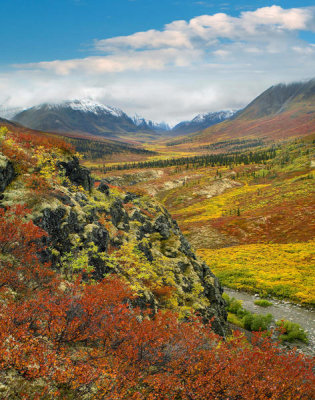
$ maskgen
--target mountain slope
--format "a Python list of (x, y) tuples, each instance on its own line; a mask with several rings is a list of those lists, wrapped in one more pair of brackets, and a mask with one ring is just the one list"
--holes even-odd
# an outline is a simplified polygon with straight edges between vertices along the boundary
[[(14, 116), (13, 120), (20, 123), (25, 126), (34, 129), (63, 133), (75, 132), (106, 136), (116, 136), (120, 134), (133, 133), (140, 130), (129, 117), (124, 112), (119, 109), (90, 101), (91, 100), (75, 100), (73, 101), (68, 101), (58, 104), (50, 104), (48, 103), (33, 107), (22, 112)], [(147, 129), (146, 131), (152, 134), (152, 131)]]
[(267, 141), (272, 141), (285, 140), (289, 138), (306, 136), (315, 133), (315, 78), (309, 81), (301, 83), (294, 83), (287, 85), (281, 84), (271, 87), (255, 99), (246, 107), (234, 115), (231, 119), (191, 135), (187, 136), (181, 140), (177, 140), (174, 144), (178, 149), (182, 149), (186, 147), (188, 142), (190, 148), (197, 148), (200, 144), (222, 142), (227, 143), (236, 139), (261, 139)]
[(292, 108), (297, 105), (302, 105), (306, 106), (308, 105), (315, 106), (315, 79), (309, 80), (311, 81), (301, 83), (281, 84), (271, 87), (265, 91), (255, 99), (246, 107), (237, 114), (237, 118), (255, 119), (280, 114), (291, 109)]

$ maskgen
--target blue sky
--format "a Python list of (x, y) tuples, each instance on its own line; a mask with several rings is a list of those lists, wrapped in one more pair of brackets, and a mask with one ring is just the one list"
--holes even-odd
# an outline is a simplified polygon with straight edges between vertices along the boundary
[(41, 101), (56, 101), (78, 97), (89, 97), (101, 102), (120, 107), (131, 114), (137, 113), (153, 119), (164, 119), (172, 123), (190, 117), (199, 112), (213, 111), (217, 109), (241, 107), (270, 85), (278, 82), (311, 78), (315, 69), (315, 38), (314, 1), (304, 0), (267, 1), (263, 0), (239, 1), (185, 0), (0, 0), (1, 25), (0, 30), (0, 103), (10, 106), (30, 106)]

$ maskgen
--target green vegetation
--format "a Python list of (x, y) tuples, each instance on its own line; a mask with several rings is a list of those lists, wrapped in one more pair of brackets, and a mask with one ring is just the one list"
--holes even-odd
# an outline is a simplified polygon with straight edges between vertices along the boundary
[[(224, 293), (222, 294), (227, 306), (228, 316), (228, 321), (232, 324), (250, 331), (268, 331), (273, 320), (272, 314), (264, 315), (253, 313), (243, 308), (242, 302)], [(283, 342), (288, 342), (301, 341), (308, 344), (308, 340), (306, 332), (302, 329), (300, 325), (286, 320), (276, 321), (277, 328), (280, 334), (279, 339)], [(261, 300), (265, 305), (266, 301), (270, 305), (271, 303), (264, 300)], [(257, 300), (253, 303), (257, 304)]]
[(262, 307), (267, 307), (272, 306), (272, 303), (267, 300), (263, 299), (258, 299), (260, 300), (256, 300), (255, 299), (254, 304), (259, 306)]
[(257, 292), (262, 296), (266, 296), (270, 295), (280, 298), (285, 298), (306, 305), (315, 305), (315, 296), (314, 292), (315, 278), (315, 273), (313, 259), (315, 242), (311, 241), (306, 243), (282, 244), (256, 244), (239, 246), (216, 250), (208, 249), (202, 249), (197, 252), (211, 267), (211, 268), (221, 281), (223, 285), (239, 290), (243, 290), (251, 292)]
[(273, 318), (271, 314), (264, 315), (258, 314), (251, 314), (247, 313), (243, 318), (244, 328), (250, 331), (259, 331), (259, 330), (263, 331), (268, 330), (268, 329)]
[(201, 149), (217, 150), (220, 149), (227, 149), (230, 151), (242, 151), (246, 150), (250, 148), (261, 147), (265, 145), (265, 143), (263, 139), (238, 139), (234, 140), (231, 140), (221, 141), (213, 143), (206, 145), (200, 146)]
[(273, 318), (271, 314), (264, 315), (256, 314), (252, 313), (247, 310), (243, 308), (241, 301), (237, 300), (233, 297), (231, 298), (224, 292), (223, 297), (226, 302), (227, 306), (227, 311), (229, 312), (229, 316), (228, 321), (231, 323), (250, 331), (263, 331), (268, 330)]
[(302, 329), (300, 325), (287, 320), (280, 320), (282, 321), (277, 321), (276, 323), (282, 333), (280, 336), (280, 340), (283, 341), (293, 342), (294, 341), (299, 340), (305, 343), (308, 343), (308, 340), (306, 332)]

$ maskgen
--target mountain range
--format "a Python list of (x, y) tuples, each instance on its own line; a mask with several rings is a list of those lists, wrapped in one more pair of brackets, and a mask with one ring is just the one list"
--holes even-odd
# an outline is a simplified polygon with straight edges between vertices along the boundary
[(17, 122), (27, 127), (38, 130), (62, 133), (68, 133), (72, 132), (81, 133), (85, 133), (109, 137), (127, 133), (134, 133), (140, 130), (134, 123), (132, 119), (120, 109), (108, 106), (88, 100), (75, 100), (73, 101), (66, 101), (58, 104), (46, 103), (25, 110), (12, 117), (13, 121)]
[(135, 133), (142, 133), (157, 138), (161, 136), (173, 136), (190, 133), (204, 129), (212, 125), (223, 121), (233, 115), (233, 111), (223, 111), (198, 115), (190, 121), (184, 121), (172, 128), (165, 122), (157, 123), (139, 116), (130, 117), (120, 109), (92, 101), (88, 99), (66, 101), (59, 103), (45, 103), (26, 109), (11, 109), (4, 106), (0, 107), (0, 116), (18, 123), (26, 127), (37, 130), (60, 133), (81, 133), (106, 137), (135, 136)]
[(224, 138), (257, 137), (269, 137), (275, 139), (308, 134), (314, 132), (315, 107), (315, 79), (305, 82), (275, 85), (269, 88), (256, 98), (243, 109), (238, 111), (229, 110), (199, 114), (191, 120), (181, 122), (172, 128), (166, 122), (158, 123), (139, 116), (130, 117), (120, 109), (92, 101), (88, 99), (66, 101), (59, 103), (45, 103), (24, 110), (5, 107), (0, 107), (0, 116), (18, 123), (26, 127), (37, 130), (64, 134), (91, 135), (114, 139), (121, 138), (126, 141), (130, 138), (144, 137), (156, 139), (164, 137), (187, 136), (196, 137), (202, 141), (216, 141)]

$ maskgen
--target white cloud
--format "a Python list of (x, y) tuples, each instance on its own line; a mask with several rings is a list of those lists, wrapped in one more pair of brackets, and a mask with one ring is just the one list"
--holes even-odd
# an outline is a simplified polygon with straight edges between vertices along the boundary
[(222, 13), (198, 16), (188, 21), (180, 20), (169, 23), (160, 31), (154, 30), (95, 41), (93, 49), (99, 55), (79, 59), (46, 61), (15, 66), (15, 70), (0, 74), (0, 103), (7, 102), (13, 106), (37, 104), (42, 101), (54, 101), (89, 96), (110, 105), (117, 106), (132, 114), (136, 112), (152, 119), (165, 119), (174, 123), (182, 119), (189, 118), (196, 113), (244, 106), (249, 101), (267, 87), (280, 81), (287, 81), (313, 77), (315, 68), (315, 56), (314, 45), (299, 39), (299, 31), (315, 30), (315, 8), (298, 8), (284, 9), (278, 6), (272, 6), (244, 12), (237, 17)]
[[(88, 73), (121, 72), (127, 70), (139, 70), (143, 69), (160, 70), (172, 66), (181, 67), (191, 65), (200, 60), (202, 55), (205, 59), (211, 55), (220, 57), (233, 53), (233, 49), (239, 51), (239, 42), (242, 42), (244, 51), (251, 52), (281, 53), (289, 46), (293, 45), (302, 48), (304, 43), (297, 44), (298, 40), (293, 33), (302, 30), (315, 29), (314, 8), (294, 8), (286, 10), (278, 6), (260, 8), (250, 12), (242, 12), (238, 18), (222, 13), (198, 16), (187, 22), (182, 20), (175, 21), (166, 25), (164, 31), (150, 30), (129, 35), (94, 41), (94, 50), (108, 53), (104, 56), (90, 57), (81, 59), (59, 60), (17, 66), (25, 68), (36, 68), (53, 71), (57, 74), (64, 75), (78, 71)], [(228, 50), (225, 42), (229, 42)], [(246, 50), (247, 47), (256, 51)]]
[(112, 38), (95, 41), (95, 48), (100, 51), (113, 52), (128, 48), (141, 50), (145, 48), (154, 49), (167, 47), (180, 48), (193, 48), (206, 44), (210, 45), (216, 43), (219, 38), (226, 38), (232, 40), (242, 39), (246, 40), (266, 32), (275, 32), (283, 30), (290, 31), (298, 30), (313, 29), (314, 25), (314, 15), (311, 9), (296, 8), (285, 10), (278, 6), (267, 7), (261, 8), (253, 12), (242, 12), (239, 18), (232, 17), (224, 13), (219, 13), (212, 15), (204, 15), (193, 18), (189, 22), (183, 21), (175, 21), (166, 25), (164, 31), (151, 30), (144, 32), (139, 32), (132, 35)]
[(200, 58), (201, 52), (197, 49), (193, 49), (188, 51), (169, 48), (151, 51), (144, 51), (137, 53), (125, 51), (115, 55), (102, 57), (89, 57), (81, 59), (75, 59), (63, 61), (59, 60), (47, 62), (32, 63), (21, 65), (15, 65), (16, 68), (35, 69), (50, 71), (54, 72), (58, 75), (65, 75), (79, 71), (87, 74), (121, 72), (127, 70), (135, 71), (144, 70), (158, 70), (163, 69), (170, 65), (181, 67), (192, 64), (192, 60), (196, 60)]

